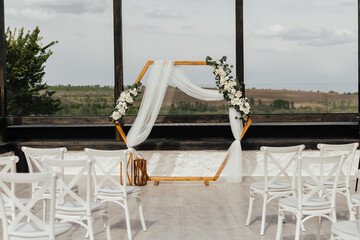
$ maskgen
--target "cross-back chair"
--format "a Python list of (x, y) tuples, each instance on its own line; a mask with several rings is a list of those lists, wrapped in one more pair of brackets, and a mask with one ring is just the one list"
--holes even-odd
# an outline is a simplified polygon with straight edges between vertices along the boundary
[[(16, 171), (16, 164), (19, 160), (20, 159), (16, 156), (10, 156), (8, 157), (0, 157), (0, 173), (15, 173)], [(13, 220), (14, 217), (15, 211), (14, 205), (9, 204), (9, 199), (5, 198), (4, 200), (5, 208), (7, 216), (11, 216)], [(15, 183), (10, 183), (11, 190), (14, 195), (15, 195)], [(22, 202), (26, 202), (30, 200), (29, 199), (23, 198), (19, 198)]]
[[(263, 205), (262, 212), (261, 229), (260, 234), (264, 235), (265, 228), (266, 212), (266, 208), (268, 203), (274, 199), (293, 195), (295, 191), (295, 183), (294, 178), (290, 176), (295, 174), (293, 169), (291, 174), (291, 168), (292, 166), (295, 170), (294, 166), (298, 156), (300, 156), (305, 147), (304, 145), (296, 145), (298, 146), (278, 147), (273, 147), (265, 146), (261, 147), (261, 151), (264, 157), (264, 182), (255, 182), (250, 185), (250, 195), (248, 215), (246, 221), (246, 225), (249, 225), (250, 223), (253, 207), (253, 202), (257, 193), (263, 197)], [(273, 176), (269, 176), (268, 173), (270, 167), (276, 168), (277, 173)]]
[[(344, 144), (323, 144), (321, 143), (316, 146), (320, 151), (320, 156), (328, 156), (339, 155), (343, 154), (345, 156), (344, 163), (344, 167), (346, 168), (345, 173), (342, 169), (340, 172), (339, 181), (337, 187), (337, 192), (345, 196), (347, 201), (349, 212), (349, 216), (350, 220), (354, 220), (355, 218), (354, 212), (352, 210), (352, 206), (350, 190), (350, 177), (352, 169), (355, 154), (358, 147), (360, 143), (354, 142), (356, 143)], [(314, 187), (314, 182), (310, 179), (304, 182), (305, 186), (310, 189)], [(325, 184), (331, 188), (333, 184), (333, 179), (329, 179), (329, 182)]]
[(147, 230), (144, 219), (141, 198), (141, 188), (136, 186), (127, 186), (127, 171), (125, 167), (122, 167), (122, 184), (121, 186), (119, 177), (120, 173), (120, 164), (126, 167), (127, 160), (130, 154), (135, 154), (135, 152), (130, 150), (100, 150), (85, 148), (84, 150), (87, 154), (89, 158), (95, 161), (95, 169), (96, 175), (99, 179), (95, 181), (95, 197), (97, 201), (104, 202), (111, 202), (115, 203), (123, 208), (125, 212), (126, 223), (128, 236), (128, 239), (132, 239), (129, 210), (128, 207), (128, 199), (132, 198), (136, 198), (141, 222), (143, 230)]
[[(93, 191), (93, 178), (92, 174), (93, 164), (93, 160), (77, 160), (67, 161), (52, 159), (43, 159), (42, 161), (50, 171), (62, 174), (65, 169), (70, 169), (74, 172), (74, 176), (66, 176), (69, 178), (60, 177), (58, 180), (58, 187), (60, 191), (57, 197), (58, 201), (57, 201), (55, 218), (75, 223), (87, 229), (86, 237), (90, 237), (91, 240), (94, 240), (93, 222), (95, 214), (98, 214), (102, 216), (107, 237), (108, 240), (111, 239), (110, 232), (110, 227), (108, 224), (107, 207), (107, 203), (93, 202), (92, 189)], [(80, 196), (73, 191), (73, 189), (76, 184), (80, 186), (80, 182), (83, 176), (86, 176), (85, 196)]]
[[(22, 148), (21, 148), (24, 153), (27, 162), (28, 168), (30, 173), (41, 172), (48, 172), (48, 170), (43, 164), (41, 160), (44, 158), (57, 159), (65, 160), (64, 159), (64, 155), (67, 151), (67, 148), (63, 147), (55, 148), (35, 148), (23, 146)], [(33, 183), (32, 188), (32, 192), (33, 194), (42, 186), (39, 186)], [(77, 193), (78, 193), (78, 185), (74, 185), (73, 187), (73, 191)], [(44, 209), (46, 209), (46, 199), (45, 197), (43, 201)], [(45, 191), (44, 196), (49, 192)], [(61, 177), (63, 177), (64, 173), (61, 173)], [(44, 215), (44, 220), (46, 216)], [(58, 193), (59, 189), (57, 189)]]
[[(332, 222), (336, 222), (336, 207), (335, 203), (336, 197), (337, 185), (344, 159), (344, 155), (335, 156), (299, 157), (297, 163), (297, 183), (296, 196), (280, 199), (279, 203), (278, 226), (276, 239), (280, 240), (281, 236), (283, 221), (285, 217), (285, 212), (289, 212), (296, 216), (296, 227), (295, 238), (296, 240), (300, 239), (300, 230), (304, 223), (308, 220), (315, 217), (324, 217), (328, 219)], [(310, 177), (315, 184), (315, 187), (309, 190), (304, 188), (304, 180)], [(328, 183), (330, 179), (333, 179), (331, 188)], [(316, 174), (322, 168), (322, 174)]]
[[(359, 240), (360, 238), (360, 220), (352, 220), (348, 221), (344, 221), (335, 223), (332, 224), (331, 231), (331, 239), (333, 240), (337, 239), (348, 240)], [(354, 204), (352, 207), (352, 211), (355, 212), (359, 212), (360, 210), (360, 204)], [(360, 171), (355, 172), (355, 177), (360, 178)]]
[[(0, 173), (0, 212), (3, 219), (6, 218), (6, 204), (12, 205), (12, 208), (17, 210), (13, 215), (12, 221), (2, 221), (3, 231), (3, 240), (16, 239), (35, 239), (40, 240), (62, 238), (66, 239), (71, 232), (72, 225), (68, 223), (64, 222), (63, 223), (55, 222), (55, 197), (56, 181), (57, 177), (56, 174), (46, 173)], [(27, 184), (29, 183), (41, 183), (41, 188), (32, 196), (31, 200), (25, 203), (19, 200), (15, 195), (13, 190), (7, 185), (16, 184)], [(46, 222), (35, 214), (34, 214), (32, 210), (38, 201), (42, 200), (44, 196), (43, 193), (46, 191), (50, 192), (47, 195), (50, 201), (49, 222)]]

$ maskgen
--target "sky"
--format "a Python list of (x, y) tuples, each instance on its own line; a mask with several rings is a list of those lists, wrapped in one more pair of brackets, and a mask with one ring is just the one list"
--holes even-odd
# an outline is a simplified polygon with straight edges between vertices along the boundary
[[(324, 91), (357, 92), (357, 0), (244, 0), (244, 26), (245, 82), (247, 88), (262, 88)], [(123, 16), (124, 78), (125, 84), (133, 84), (147, 60), (204, 60), (207, 55), (216, 58), (226, 55), (230, 64), (235, 64), (235, 0), (123, 0)], [(44, 44), (57, 39), (59, 43), (52, 47), (53, 53), (46, 64), (44, 81), (51, 85), (63, 84), (82, 85), (114, 85), (113, 25), (112, 0), (5, 0), (5, 25), (30, 30), (39, 25)], [(193, 82), (205, 87), (215, 87), (215, 81), (211, 69), (207, 66), (184, 67), (185, 72)], [(146, 85), (147, 74), (143, 80)]]

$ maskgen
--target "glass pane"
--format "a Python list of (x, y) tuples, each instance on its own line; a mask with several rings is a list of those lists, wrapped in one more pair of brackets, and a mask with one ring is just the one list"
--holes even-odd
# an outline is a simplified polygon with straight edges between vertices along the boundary
[[(114, 106), (113, 91), (114, 80), (113, 59), (113, 15), (112, 0), (82, 2), (78, 0), (71, 1), (57, 0), (52, 1), (40, 0), (5, 1), (5, 23), (11, 30), (24, 28), (24, 32), (32, 31), (38, 26), (40, 30), (39, 36), (44, 38), (40, 41), (44, 46), (53, 41), (59, 41), (50, 48), (53, 53), (44, 64), (45, 75), (41, 81), (51, 87), (47, 90), (55, 91), (52, 98), (61, 100), (61, 109), (53, 114), (58, 115), (110, 115)], [(20, 114), (21, 115), (46, 115), (46, 113), (30, 113)], [(46, 105), (40, 102), (39, 107), (45, 109)], [(21, 90), (22, 93), (28, 92), (26, 88)], [(42, 95), (45, 90), (39, 91)], [(14, 115), (20, 115), (16, 111)]]
[[(215, 58), (220, 58), (226, 54), (229, 63), (235, 65), (235, 15), (234, 0), (219, 1), (215, 0), (186, 1), (172, 0), (124, 0), (123, 4), (124, 44), (124, 77), (125, 85), (132, 85), (135, 81), (148, 60), (172, 60), (205, 61), (206, 55)], [(220, 114), (227, 113), (226, 101), (212, 102), (207, 102), (189, 97), (178, 89), (170, 86), (167, 91), (160, 114)], [(210, 66), (182, 66), (189, 79), (194, 83), (202, 87), (216, 88), (214, 75)], [(142, 83), (146, 86), (151, 66), (143, 78)], [(129, 114), (136, 114), (136, 109), (130, 109)], [(139, 102), (134, 104), (135, 108), (139, 106)]]
[(357, 0), (296, 0), (292, 1), (282, 0), (253, 0), (244, 2), (245, 81), (246, 85), (246, 95), (250, 100), (252, 107), (252, 112), (256, 114), (287, 113), (334, 113), (357, 112), (358, 107), (357, 52)]

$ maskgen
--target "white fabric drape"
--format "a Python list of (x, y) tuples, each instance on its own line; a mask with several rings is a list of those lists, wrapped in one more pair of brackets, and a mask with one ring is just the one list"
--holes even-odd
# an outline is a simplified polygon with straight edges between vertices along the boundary
[(243, 124), (240, 118), (241, 115), (233, 108), (229, 108), (229, 118), (232, 132), (235, 140), (232, 144), (228, 150), (228, 161), (221, 175), (220, 175), (226, 182), (231, 183), (237, 183), (242, 182), (242, 150), (240, 142), (243, 130)]
[(134, 147), (145, 141), (150, 133), (153, 126), (160, 110), (167, 87), (169, 78), (171, 73), (174, 66), (172, 61), (155, 61), (152, 68), (147, 86), (146, 86), (142, 101), (139, 110), (138, 114), (133, 124), (128, 133), (127, 138), (127, 147), (130, 148)]
[[(173, 65), (173, 61), (154, 61), (150, 75), (143, 97), (138, 114), (127, 136), (127, 147), (132, 148), (142, 143), (149, 135), (154, 124), (161, 107), (170, 78), (175, 86), (190, 96), (199, 99), (209, 101), (218, 101), (223, 99), (223, 95), (216, 90), (204, 89), (192, 83), (185, 75), (181, 69)], [(230, 124), (235, 140), (230, 147), (228, 151), (229, 155), (228, 161), (220, 177), (230, 183), (242, 182), (242, 152), (240, 143), (243, 127), (241, 119), (236, 119), (235, 116), (241, 117), (232, 107), (229, 111)]]
[(181, 69), (175, 66), (172, 73), (171, 78), (172, 81), (176, 87), (177, 87), (185, 93), (190, 96), (195, 98), (200, 99), (207, 101), (216, 101), (223, 100), (223, 96), (218, 90), (214, 90), (204, 89), (194, 84), (189, 80)]

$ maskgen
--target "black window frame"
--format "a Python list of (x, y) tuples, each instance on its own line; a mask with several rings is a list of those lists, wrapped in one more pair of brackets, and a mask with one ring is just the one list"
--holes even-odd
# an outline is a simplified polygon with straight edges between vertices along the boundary
[[(0, 0), (0, 30), (1, 34), (0, 45), (0, 119), (1, 126), (0, 133), (0, 141), (4, 141), (3, 129), (8, 126), (21, 125), (54, 125), (58, 124), (63, 125), (87, 125), (96, 124), (111, 125), (111, 121), (105, 116), (83, 116), (55, 117), (51, 116), (37, 117), (13, 117), (7, 116), (6, 109), (6, 93), (5, 70), (5, 37), (4, 0)], [(358, 124), (359, 120), (360, 104), (358, 104), (358, 113), (349, 113), (301, 114), (260, 114), (252, 115), (252, 119), (255, 125), (258, 124), (270, 123), (273, 125), (289, 125), (302, 127), (304, 124), (317, 123), (315, 124), (325, 123), (329, 125), (335, 125), (340, 123), (347, 124)], [(122, 43), (123, 39), (122, 32), (122, 0), (113, 0), (114, 49), (114, 98), (116, 102), (120, 92), (123, 88), (123, 47)], [(235, 0), (236, 41), (236, 76), (244, 86), (243, 90), (245, 94), (244, 70), (244, 47), (243, 24), (243, 0)], [(170, 124), (183, 123), (228, 123), (228, 116), (223, 115), (187, 115), (173, 116), (169, 115), (163, 116), (158, 116), (157, 123), (166, 123)], [(133, 121), (135, 116), (124, 116), (124, 123), (130, 125)], [(360, 47), (360, 22), (358, 17), (358, 45)], [(358, 72), (358, 92), (360, 92), (360, 78)], [(360, 0), (358, 0), (358, 16), (360, 15)], [(359, 58), (360, 52), (358, 47), (358, 70), (360, 67)], [(358, 103), (360, 103), (359, 98), (358, 94)]]

